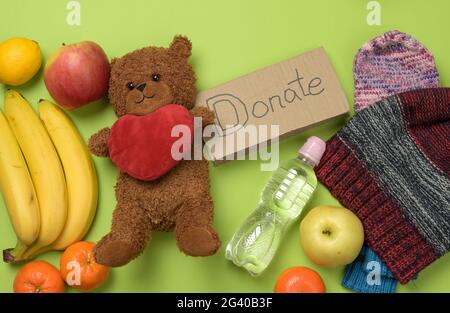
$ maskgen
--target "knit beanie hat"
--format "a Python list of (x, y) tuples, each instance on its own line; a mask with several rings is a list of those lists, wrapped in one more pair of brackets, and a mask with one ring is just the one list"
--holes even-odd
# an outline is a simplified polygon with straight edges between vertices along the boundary
[(439, 87), (439, 76), (434, 62), (434, 58), (423, 45), (407, 34), (397, 31), (390, 31), (364, 44), (359, 50), (355, 57), (353, 70), (354, 74), (355, 89), (354, 94), (355, 112), (363, 109), (381, 99), (399, 93), (410, 90), (424, 88)]
[(450, 250), (450, 123), (450, 88), (431, 88), (406, 92), (386, 98), (359, 112), (335, 135), (328, 141), (326, 150), (316, 170), (318, 178), (343, 205), (354, 212), (361, 219), (365, 230), (366, 242), (387, 266), (400, 283), (405, 284), (424, 268)]
[[(413, 42), (416, 46), (420, 47), (420, 44), (409, 36), (397, 31), (391, 31), (380, 36), (365, 44), (358, 52), (355, 58), (354, 72), (355, 74), (356, 94), (364, 99), (370, 97), (370, 102), (366, 106), (374, 103), (389, 95), (392, 90), (392, 84), (386, 84), (378, 87), (375, 92), (367, 88), (363, 88), (365, 82), (379, 82), (380, 76), (380, 71), (365, 72), (367, 68), (375, 69), (368, 64), (376, 57), (380, 58), (374, 62), (382, 67), (386, 67), (386, 58), (390, 58), (388, 70), (394, 68), (399, 68), (406, 62), (394, 47), (406, 48), (409, 42)], [(397, 281), (387, 267), (369, 247), (364, 246), (358, 259), (346, 267), (345, 274), (342, 283), (344, 287), (360, 292), (395, 292)], [(424, 86), (421, 78), (423, 75), (423, 71), (409, 72), (407, 67), (405, 71), (399, 71), (393, 73), (405, 81), (397, 81), (402, 84), (400, 91), (413, 90)], [(372, 273), (368, 270), (370, 264), (377, 264), (377, 270), (380, 276), (376, 284), (370, 284), (367, 280), (367, 275)], [(438, 76), (430, 81), (430, 87), (439, 87)], [(428, 64), (431, 71), (437, 73), (434, 64)], [(356, 111), (360, 110), (360, 103), (356, 102)], [(358, 79), (363, 73), (364, 80)], [(373, 55), (373, 51), (377, 51), (378, 56)], [(397, 58), (393, 57), (395, 53), (399, 54)], [(430, 53), (425, 50), (426, 55)], [(409, 51), (404, 49), (405, 53)]]

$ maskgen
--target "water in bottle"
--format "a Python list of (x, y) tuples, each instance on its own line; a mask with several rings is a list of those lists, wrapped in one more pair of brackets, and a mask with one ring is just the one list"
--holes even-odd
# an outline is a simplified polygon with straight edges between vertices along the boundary
[(299, 151), (297, 157), (282, 164), (275, 172), (263, 191), (259, 205), (256, 209), (245, 221), (236, 232), (226, 248), (226, 257), (239, 267), (244, 267), (251, 275), (258, 275), (268, 266), (272, 259), (288, 226), (299, 217), (303, 209), (312, 195), (317, 185), (317, 179), (313, 169), (319, 162), (325, 150), (325, 142), (314, 136), (309, 138)]

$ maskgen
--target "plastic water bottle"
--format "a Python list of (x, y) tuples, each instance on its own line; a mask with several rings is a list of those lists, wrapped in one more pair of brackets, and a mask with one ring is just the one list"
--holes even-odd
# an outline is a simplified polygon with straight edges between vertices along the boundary
[(325, 142), (314, 136), (309, 138), (299, 151), (298, 157), (282, 164), (275, 172), (264, 190), (258, 207), (245, 221), (237, 231), (227, 246), (225, 257), (238, 266), (244, 268), (252, 275), (258, 275), (269, 265), (279, 246), (281, 240), (287, 228), (300, 214), (315, 190), (317, 185), (317, 179), (313, 169), (319, 162), (325, 150)]

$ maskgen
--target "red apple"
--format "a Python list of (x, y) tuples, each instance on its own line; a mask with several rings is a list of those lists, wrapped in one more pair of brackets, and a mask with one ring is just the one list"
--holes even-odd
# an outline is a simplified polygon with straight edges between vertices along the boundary
[(107, 56), (101, 47), (96, 43), (89, 41), (82, 42), (61, 47), (51, 55), (45, 67), (44, 74), (44, 78), (45, 84), (50, 94), (57, 103), (66, 110), (72, 110), (101, 99), (107, 95), (110, 72), (110, 65)]

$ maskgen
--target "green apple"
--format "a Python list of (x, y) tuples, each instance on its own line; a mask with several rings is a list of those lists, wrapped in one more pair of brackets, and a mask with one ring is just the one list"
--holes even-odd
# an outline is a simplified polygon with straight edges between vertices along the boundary
[(311, 210), (303, 220), (300, 225), (300, 239), (301, 245), (306, 256), (314, 263), (321, 266), (331, 267), (345, 265), (354, 261), (358, 255), (362, 247), (364, 240), (364, 231), (362, 223), (355, 214), (348, 209), (330, 206), (320, 206)]

